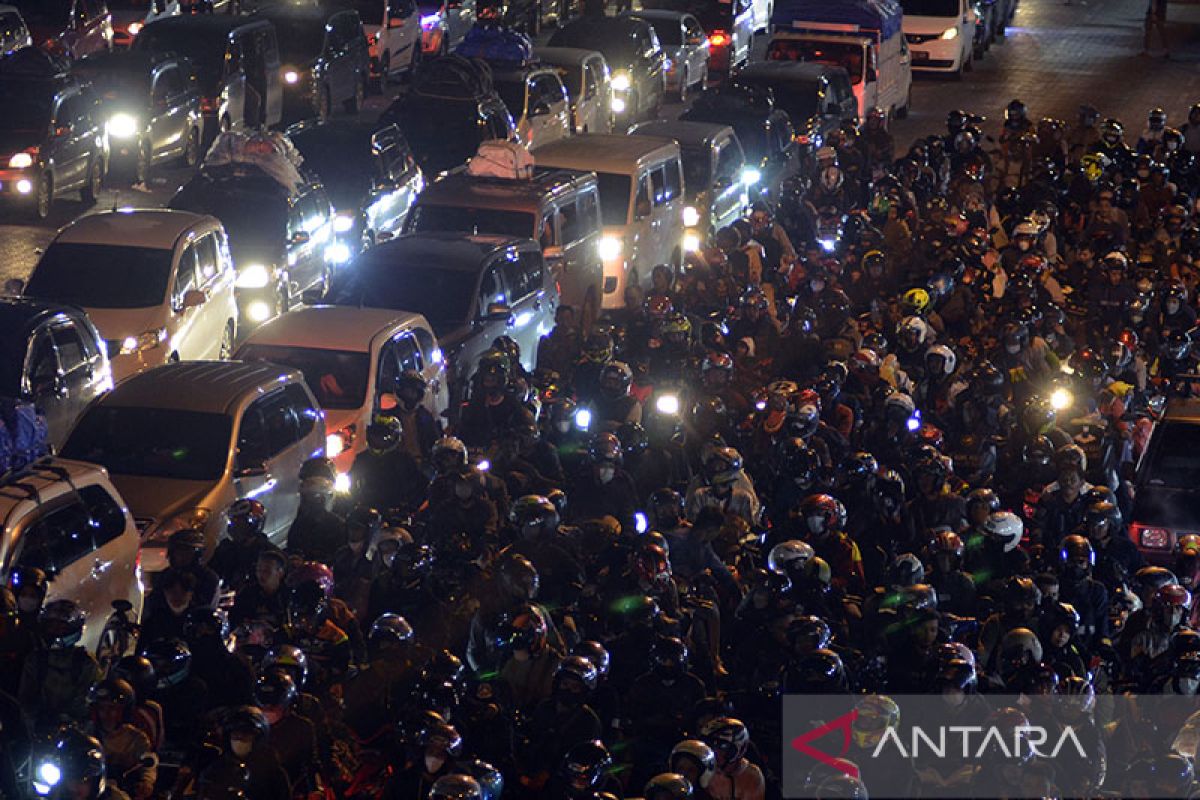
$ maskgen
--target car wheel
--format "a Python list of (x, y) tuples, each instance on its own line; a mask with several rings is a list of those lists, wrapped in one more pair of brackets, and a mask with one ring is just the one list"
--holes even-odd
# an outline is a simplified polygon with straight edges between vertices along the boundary
[(385, 92), (390, 82), (391, 72), (391, 56), (390, 51), (384, 53), (380, 59), (379, 66), (379, 77), (378, 82), (381, 95)]
[(363, 103), (365, 96), (365, 78), (360, 78), (355, 80), (355, 88), (353, 96), (344, 102), (344, 107), (347, 112), (351, 114), (357, 114)]
[(222, 336), (218, 354), (218, 360), (227, 361), (231, 359), (233, 354), (235, 337), (234, 326), (234, 322), (228, 321)]
[(95, 204), (102, 189), (103, 173), (101, 162), (98, 157), (94, 157), (89, 165), (89, 171), (87, 181), (80, 191), (81, 198), (86, 205), (91, 205)]
[(678, 91), (678, 101), (681, 103), (687, 103), (689, 92), (689, 83), (690, 77), (686, 70), (681, 74), (679, 90)]
[(139, 146), (134, 175), (135, 184), (143, 184), (146, 182), (151, 162), (150, 142), (141, 142)]
[(902, 119), (907, 118), (911, 104), (912, 89), (910, 84), (904, 105), (896, 110), (895, 115), (896, 119)]
[(189, 132), (182, 159), (183, 165), (187, 167), (193, 167), (200, 161), (201, 141), (201, 133), (199, 128), (194, 128)]
[(42, 176), (37, 182), (36, 187), (36, 194), (33, 206), (33, 212), (37, 219), (44, 220), (48, 218), (53, 204), (53, 179), (51, 175), (47, 173)]

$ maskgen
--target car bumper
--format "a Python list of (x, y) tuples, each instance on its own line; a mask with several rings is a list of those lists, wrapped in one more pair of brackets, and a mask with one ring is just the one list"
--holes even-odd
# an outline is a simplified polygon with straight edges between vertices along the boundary
[(144, 352), (120, 354), (121, 342), (118, 340), (104, 340), (108, 349), (110, 362), (114, 383), (147, 370), (167, 363), (167, 347), (163, 345)]
[(949, 40), (935, 39), (917, 44), (910, 44), (912, 55), (912, 70), (917, 71), (956, 71), (962, 63), (962, 45), (959, 38)]
[(36, 169), (15, 170), (11, 169), (0, 169), (0, 197), (15, 199), (22, 199), (32, 197), (35, 192), (40, 175), (40, 171)]
[(280, 313), (280, 290), (276, 287), (265, 287), (253, 289), (235, 289), (239, 318), (239, 332), (252, 330)]

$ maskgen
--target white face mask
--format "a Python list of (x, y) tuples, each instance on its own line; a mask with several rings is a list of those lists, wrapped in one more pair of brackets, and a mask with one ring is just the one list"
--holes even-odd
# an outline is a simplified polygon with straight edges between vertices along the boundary
[(1018, 354), (1021, 350), (1020, 344), (1006, 344), (1005, 347), (1006, 352), (1013, 355)]
[(170, 609), (175, 615), (181, 615), (189, 609), (190, 604), (186, 602), (181, 604), (177, 604), (169, 600), (167, 602)]
[(1168, 314), (1174, 315), (1179, 311), (1180, 303), (1177, 299), (1168, 299), (1165, 304), (1165, 308)]
[(432, 774), (438, 772), (445, 763), (445, 759), (437, 756), (426, 755), (424, 759), (426, 771)]
[(611, 467), (601, 467), (597, 472), (598, 479), (602, 484), (606, 484), (612, 481), (615, 476), (615, 468)]
[(234, 755), (240, 758), (244, 758), (250, 754), (253, 748), (254, 740), (238, 739), (230, 739), (230, 746)]
[(814, 534), (820, 534), (825, 529), (825, 521), (823, 517), (817, 516), (807, 517), (807, 525), (810, 532)]

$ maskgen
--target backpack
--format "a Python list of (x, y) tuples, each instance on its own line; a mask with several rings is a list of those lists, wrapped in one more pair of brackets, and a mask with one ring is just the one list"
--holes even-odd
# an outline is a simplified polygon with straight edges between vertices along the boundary
[(473, 99), (491, 94), (493, 90), (491, 69), (486, 62), (456, 54), (451, 54), (422, 62), (413, 78), (411, 94), (440, 98)]
[(470, 29), (462, 41), (455, 49), (456, 54), (510, 67), (524, 67), (533, 62), (533, 45), (529, 37), (522, 33), (498, 27), (476, 25)]
[(497, 177), (511, 179), (531, 179), (533, 174), (534, 160), (528, 149), (520, 143), (497, 139), (483, 141), (479, 146), (476, 155), (469, 160), (467, 170), (468, 175), (478, 177)]
[(10, 398), (0, 398), (0, 474), (22, 469), (49, 453), (48, 428), (46, 420), (36, 409), (32, 403), (20, 401)]

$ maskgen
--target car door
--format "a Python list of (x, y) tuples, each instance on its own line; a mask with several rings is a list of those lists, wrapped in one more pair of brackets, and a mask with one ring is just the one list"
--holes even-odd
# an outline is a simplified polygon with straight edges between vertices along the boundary
[(581, 67), (582, 92), (576, 102), (575, 123), (576, 133), (609, 133), (610, 127), (604, 123), (606, 113), (603, 108), (600, 95), (600, 82), (598, 78), (599, 60), (592, 58), (585, 61)]
[(189, 123), (187, 106), (182, 101), (186, 89), (182, 71), (177, 63), (169, 62), (156, 69), (152, 75), (150, 135), (153, 149), (152, 160), (158, 161), (165, 157), (181, 152), (186, 142)]
[(429, 329), (418, 325), (411, 329), (411, 333), (415, 337), (422, 364), (421, 372), (427, 383), (428, 389), (424, 400), (424, 404), (436, 420), (441, 418), (443, 413), (448, 409), (449, 403), (447, 388), (444, 378), (444, 358), (433, 334)]
[[(650, 229), (654, 264), (675, 262), (673, 249), (679, 245), (679, 237), (673, 237), (672, 232), (679, 226), (673, 226), (672, 212), (678, 205), (677, 201), (681, 194), (678, 165), (673, 162), (665, 162), (657, 165), (650, 171), (652, 210)], [(682, 209), (675, 214), (682, 225)]]
[[(502, 272), (503, 258), (489, 260), (480, 277), (478, 313), (480, 320), (475, 345), (469, 355), (472, 366), (478, 357), (497, 336), (511, 335), (512, 326), (515, 321), (510, 304), (510, 296)], [(509, 313), (502, 316), (498, 313), (503, 308), (507, 308)]]
[(23, 373), (23, 388), (41, 413), (46, 417), (51, 445), (60, 447), (73, 425), (74, 418), (59, 364), (57, 351), (48, 324), (37, 328), (30, 338), (26, 351)]
[(738, 140), (733, 135), (725, 135), (718, 140), (716, 146), (712, 208), (712, 224), (715, 229), (730, 225), (740, 217), (747, 202), (746, 189), (741, 177), (745, 162), (744, 154)]
[(375, 133), (372, 138), (372, 149), (375, 154), (376, 172), (376, 184), (372, 206), (369, 212), (369, 224), (378, 239), (381, 233), (388, 237), (398, 235), (406, 218), (423, 186), (418, 167), (405, 139), (393, 125)]
[(293, 201), (289, 209), (288, 238), (289, 288), (293, 296), (297, 296), (316, 282), (323, 266), (323, 248), (317, 237), (321, 234), (320, 218), (318, 210), (317, 190), (310, 189)]
[(705, 74), (708, 61), (708, 53), (707, 38), (702, 27), (696, 18), (690, 15), (684, 15), (682, 19), (684, 48), (687, 55), (687, 74), (694, 80)]
[(512, 313), (506, 333), (519, 343), (524, 363), (536, 350), (538, 336), (536, 332), (536, 320), (541, 307), (542, 297), (540, 290), (540, 270), (536, 270), (539, 282), (537, 286), (532, 281), (534, 270), (530, 269), (524, 254), (516, 248), (510, 248), (505, 253), (500, 263), (506, 285), (509, 292), (509, 303)]
[(535, 147), (566, 137), (570, 132), (569, 108), (564, 87), (556, 74), (545, 72), (532, 76), (528, 84), (527, 110), (530, 129), (530, 146)]
[(171, 289), (170, 302), (171, 323), (168, 327), (168, 347), (182, 359), (190, 360), (205, 358), (206, 345), (202, 321), (204, 304), (188, 307), (185, 303), (185, 297), (189, 291), (200, 289), (197, 268), (196, 241), (192, 241), (185, 245), (180, 252), (176, 266)]
[(736, 66), (742, 65), (748, 62), (754, 36), (754, 15), (753, 0), (732, 0), (734, 8), (733, 30), (731, 34), (733, 52), (731, 57), (730, 66), (731, 70)]
[(218, 238), (214, 232), (207, 232), (196, 238), (192, 246), (195, 257), (195, 287), (204, 293), (206, 301), (195, 310), (199, 312), (196, 316), (193, 331), (193, 341), (191, 349), (197, 354), (183, 358), (214, 359), (219, 358), (227, 317), (227, 304), (221, 302), (222, 295), (227, 290), (228, 272), (222, 268)]
[(294, 519), (299, 508), (300, 472), (304, 463), (324, 448), (326, 439), (322, 413), (314, 399), (301, 383), (288, 383), (283, 390), (283, 399), (295, 421), (295, 432), (280, 431), (280, 435), (289, 442), (273, 460), (281, 472), (275, 489), (283, 495), (277, 505), (277, 510), (286, 520), (285, 532)]
[(91, 147), (88, 140), (92, 132), (86, 122), (83, 96), (79, 92), (73, 92), (62, 97), (54, 113), (51, 129), (54, 190), (56, 195), (80, 186), (84, 182)]
[(90, 335), (80, 330), (75, 321), (68, 317), (61, 317), (51, 323), (49, 327), (58, 356), (60, 375), (60, 395), (71, 425), (98, 394), (97, 382), (103, 379), (100, 368), (100, 355)]
[(332, 99), (336, 102), (350, 98), (354, 92), (354, 72), (350, 49), (350, 27), (347, 23), (355, 16), (352, 12), (344, 12), (331, 16), (327, 30), (325, 54), (328, 81)]
[(387, 26), (382, 32), (383, 46), (379, 48), (381, 56), (383, 52), (387, 52), (392, 69), (413, 63), (413, 49), (420, 46), (421, 29), (418, 10), (414, 0), (387, 0)]
[(299, 473), (299, 465), (293, 452), (299, 436), (299, 421), (282, 387), (254, 400), (246, 409), (238, 423), (238, 436), (235, 485), (239, 497), (256, 497), (267, 509), (266, 532), (277, 543), (287, 530), (298, 506), (298, 497), (285, 496), (280, 487), (289, 485)]
[(227, 103), (223, 113), (228, 116), (232, 129), (241, 129), (246, 121), (247, 84), (245, 47), (244, 40), (252, 39), (253, 33), (234, 34), (228, 43), (224, 61), (224, 74), (222, 84), (223, 88), (219, 95)]

